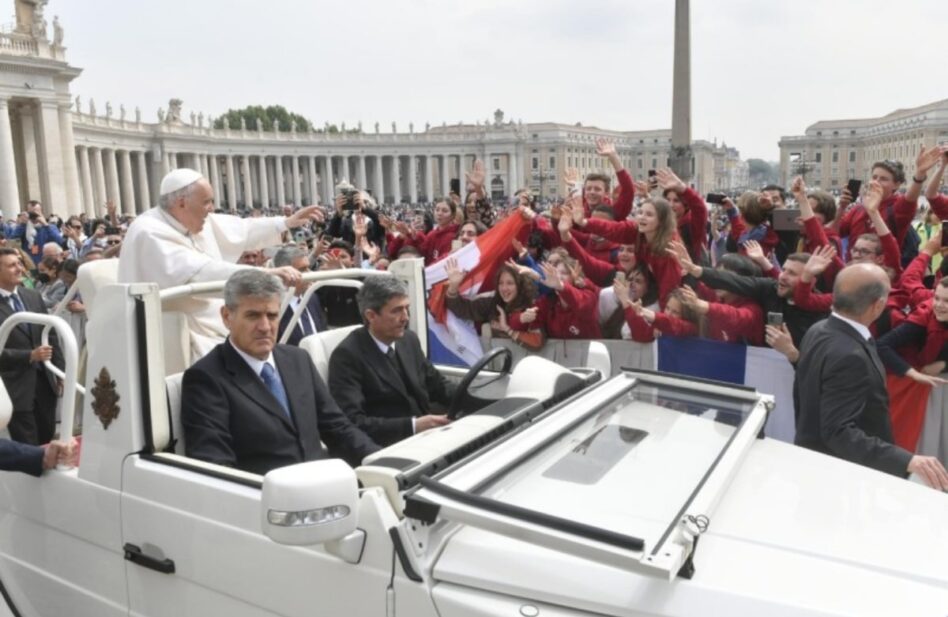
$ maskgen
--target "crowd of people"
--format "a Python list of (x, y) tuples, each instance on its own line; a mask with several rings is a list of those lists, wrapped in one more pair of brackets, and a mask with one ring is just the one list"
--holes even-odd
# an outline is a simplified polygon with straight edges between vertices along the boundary
[[(910, 179), (899, 161), (877, 161), (860, 195), (843, 188), (838, 198), (795, 177), (788, 190), (775, 184), (731, 198), (724, 195), (701, 196), (670, 169), (658, 169), (638, 182), (624, 169), (613, 144), (600, 139), (596, 151), (611, 163), (615, 175), (567, 173), (568, 197), (541, 205), (527, 188), (499, 202), (487, 194), (485, 166), (478, 160), (463, 180), (464, 194), (452, 193), (427, 204), (379, 204), (369, 192), (343, 184), (331, 206), (285, 207), (273, 214), (257, 208), (229, 217), (208, 217), (214, 210), (214, 192), (196, 171), (176, 170), (162, 182), (161, 205), (138, 217), (120, 216), (110, 204), (103, 219), (49, 215), (37, 201), (2, 228), (4, 245), (16, 251), (24, 286), (38, 290), (46, 307), (84, 313), (81, 296), (58, 308), (81, 263), (118, 256), (120, 281), (154, 280), (161, 286), (226, 278), (247, 267), (263, 268), (297, 292), (280, 323), (281, 336), (306, 287), (300, 275), (309, 271), (347, 268), (386, 269), (393, 260), (421, 257), (428, 266), (442, 261), (447, 275), (446, 305), (450, 311), (530, 351), (540, 350), (548, 339), (625, 339), (648, 344), (660, 336), (699, 337), (729, 343), (772, 347), (795, 365), (806, 364), (807, 334), (829, 316), (852, 315), (847, 277), (861, 285), (857, 270), (880, 271), (887, 284), (885, 302), (866, 328), (889, 377), (887, 388), (894, 405), (914, 386), (941, 386), (948, 359), (948, 289), (941, 220), (948, 220), (948, 197), (940, 192), (948, 163), (948, 146), (920, 149)], [(474, 297), (464, 292), (465, 273), (453, 253), (512, 216), (525, 221), (505, 248), (504, 262)], [(324, 288), (311, 298), (289, 338), (291, 345), (314, 332), (368, 321), (354, 288)], [(229, 334), (210, 300), (189, 315), (194, 361), (203, 357)], [(894, 415), (866, 434), (912, 454), (921, 429), (918, 415)], [(409, 407), (410, 427), (398, 422), (398, 436), (440, 425), (423, 405)], [(926, 457), (924, 470), (904, 456), (898, 459), (933, 485), (948, 489), (948, 476)], [(366, 419), (339, 405), (378, 442), (390, 441), (391, 427), (379, 434), (379, 421)], [(823, 434), (811, 447), (848, 458), (832, 447), (833, 435)], [(864, 453), (849, 458), (891, 472), (891, 467)], [(350, 383), (344, 400), (359, 399)], [(842, 425), (860, 424), (859, 418), (843, 417)], [(156, 274), (154, 263), (175, 264)]]

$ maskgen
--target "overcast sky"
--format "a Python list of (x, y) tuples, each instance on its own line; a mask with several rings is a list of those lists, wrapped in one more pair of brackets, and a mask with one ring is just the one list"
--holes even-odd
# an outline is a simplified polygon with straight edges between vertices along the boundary
[[(193, 111), (217, 116), (227, 109), (252, 104), (281, 104), (321, 126), (325, 122), (370, 128), (378, 120), (385, 132), (395, 120), (404, 131), (410, 121), (416, 125), (482, 121), (498, 107), (523, 122), (556, 121), (620, 130), (668, 128), (671, 122), (674, 0), (160, 0), (51, 0), (46, 12), (50, 23), (57, 13), (64, 28), (69, 62), (85, 70), (72, 86), (73, 94), (94, 98), (100, 111), (107, 100), (131, 110), (138, 105), (149, 122), (171, 97), (183, 98), (185, 118)], [(692, 0), (692, 137), (728, 142), (747, 157), (777, 160), (779, 136), (800, 134), (817, 120), (876, 116), (948, 97), (948, 9), (942, 0)]]

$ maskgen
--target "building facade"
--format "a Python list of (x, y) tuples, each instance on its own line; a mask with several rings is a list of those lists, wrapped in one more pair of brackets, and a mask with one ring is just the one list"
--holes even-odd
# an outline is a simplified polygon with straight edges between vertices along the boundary
[(879, 118), (820, 121), (808, 127), (804, 135), (784, 137), (779, 141), (781, 178), (788, 185), (793, 176), (803, 174), (809, 184), (831, 190), (844, 188), (849, 179), (868, 180), (873, 162), (889, 159), (904, 163), (907, 178), (914, 174), (916, 157), (921, 148), (948, 142), (948, 98), (919, 107), (897, 110)]
[[(495, 199), (504, 199), (523, 186), (544, 198), (564, 197), (566, 168), (613, 174), (608, 162), (596, 154), (596, 138), (613, 139), (625, 166), (640, 180), (652, 169), (668, 165), (671, 130), (625, 132), (554, 123), (525, 124), (506, 120), (500, 110), (484, 122), (399, 131), (394, 123), (383, 133), (377, 122), (371, 129), (335, 132), (268, 129), (214, 129), (214, 118), (183, 111), (183, 102), (172, 98), (153, 123), (143, 119), (141, 111), (72, 98), (69, 83), (82, 72), (66, 63), (62, 27), (55, 21), (51, 38), (41, 3), (16, 0), (17, 24), (0, 31), (0, 206), (5, 217), (13, 217), (30, 198), (40, 200), (49, 212), (100, 216), (109, 201), (123, 214), (141, 213), (157, 203), (158, 184), (166, 172), (182, 166), (200, 170), (212, 184), (220, 207), (231, 209), (289, 204), (331, 203), (335, 185), (344, 178), (386, 203), (425, 202), (460, 186), (476, 158), (485, 161), (488, 189)], [(701, 192), (740, 189), (747, 176), (733, 171), (742, 164), (735, 149), (695, 140), (693, 185)]]

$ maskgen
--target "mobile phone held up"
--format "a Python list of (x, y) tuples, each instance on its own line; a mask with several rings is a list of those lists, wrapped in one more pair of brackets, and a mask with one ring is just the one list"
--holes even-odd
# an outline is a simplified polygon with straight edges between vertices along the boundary
[(648, 184), (650, 189), (654, 189), (658, 186), (657, 175), (657, 171), (654, 169), (649, 169), (647, 173), (648, 173)]
[(710, 204), (724, 204), (725, 198), (726, 200), (726, 195), (722, 193), (708, 193), (706, 197), (706, 202)]
[(854, 201), (859, 197), (862, 181), (860, 180), (850, 179), (847, 184), (847, 189), (851, 196)]
[(774, 312), (772, 311), (767, 313), (767, 324), (778, 328), (782, 326), (784, 322), (784, 315), (780, 312)]

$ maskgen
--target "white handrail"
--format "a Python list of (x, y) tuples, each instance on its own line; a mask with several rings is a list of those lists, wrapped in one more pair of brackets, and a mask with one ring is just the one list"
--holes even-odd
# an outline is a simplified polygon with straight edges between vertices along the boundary
[[(315, 291), (323, 287), (334, 286), (361, 289), (362, 285), (362, 280), (337, 279), (333, 280), (326, 280), (315, 282), (307, 288), (296, 307), (290, 320), (283, 334), (278, 343), (285, 344), (295, 328)], [(289, 301), (289, 294), (281, 307), (281, 317)]]
[[(49, 359), (43, 362), (45, 368), (51, 372), (55, 376), (61, 379), (65, 382), (66, 378), (66, 374), (53, 364)], [(51, 326), (46, 324), (41, 335), (41, 344), (45, 346), (49, 344), (49, 334)], [(85, 397), (86, 392), (85, 387), (76, 382), (76, 391)]]
[[(0, 326), (0, 350), (5, 348), (9, 335), (15, 327), (21, 324), (38, 324), (53, 328), (57, 331), (65, 362), (64, 381), (65, 385), (63, 397), (62, 417), (60, 427), (60, 435), (65, 440), (69, 440), (72, 436), (75, 418), (75, 407), (77, 387), (78, 361), (78, 347), (73, 331), (63, 319), (56, 316), (22, 311), (9, 315)], [(44, 340), (48, 337), (44, 333)]]

